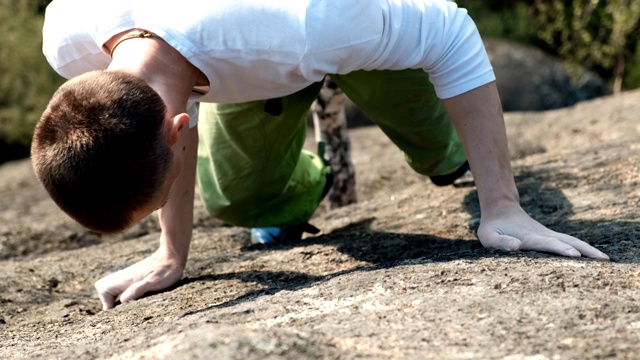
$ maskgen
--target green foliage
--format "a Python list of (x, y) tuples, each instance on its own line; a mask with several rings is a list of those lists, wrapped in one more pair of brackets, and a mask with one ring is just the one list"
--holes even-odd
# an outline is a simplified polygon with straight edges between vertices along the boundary
[(458, 5), (468, 9), (483, 36), (501, 38), (540, 47), (564, 60), (573, 67), (577, 65), (596, 72), (605, 79), (614, 82), (614, 91), (619, 91), (623, 85), (627, 88), (636, 88), (640, 86), (640, 0), (457, 0)]
[(474, 20), (481, 34), (485, 37), (499, 38), (536, 46), (539, 42), (531, 14), (531, 9), (529, 5), (526, 1), (492, 0), (484, 1), (472, 0), (457, 0), (456, 3), (461, 7), (467, 9), (470, 15)]
[(45, 107), (53, 92), (62, 82), (61, 78), (51, 69), (42, 53), (42, 32), (43, 16), (38, 14), (43, 8), (43, 0), (0, 0), (0, 33), (4, 35), (0, 37), (0, 162), (13, 158), (27, 155), (33, 128)]
[(538, 36), (557, 52), (561, 57), (584, 65), (614, 79), (614, 91), (620, 90), (627, 65), (634, 55), (638, 46), (638, 39), (640, 35), (640, 1), (636, 0), (536, 0), (533, 8), (539, 31)]
[(631, 57), (628, 64), (627, 69), (628, 69), (626, 73), (624, 78), (623, 87), (630, 89), (635, 88), (640, 88), (640, 46), (637, 46), (635, 53)]

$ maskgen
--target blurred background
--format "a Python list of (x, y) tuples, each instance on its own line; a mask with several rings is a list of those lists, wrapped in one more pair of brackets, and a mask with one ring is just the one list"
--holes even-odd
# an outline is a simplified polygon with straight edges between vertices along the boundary
[[(457, 0), (458, 5), (467, 9), (479, 28), (495, 69), (500, 93), (505, 111), (538, 111), (570, 106), (580, 101), (640, 87), (640, 0)], [(55, 89), (64, 81), (50, 68), (41, 52), (44, 11), (51, 0), (0, 0), (0, 163), (28, 156), (32, 130)], [(73, 14), (69, 14), (69, 21), (73, 21)]]

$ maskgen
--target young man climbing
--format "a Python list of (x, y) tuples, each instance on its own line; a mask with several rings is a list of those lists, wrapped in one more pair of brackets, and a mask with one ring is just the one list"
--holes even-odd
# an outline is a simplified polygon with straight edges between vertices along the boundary
[[(168, 288), (182, 277), (191, 240), (196, 169), (206, 208), (214, 215), (240, 226), (296, 228), (307, 222), (325, 189), (327, 167), (319, 157), (301, 152), (307, 110), (316, 97), (327, 73), (360, 108), (367, 113), (404, 152), (411, 168), (428, 176), (453, 174), (468, 161), (473, 172), (482, 212), (478, 236), (483, 246), (508, 250), (535, 250), (576, 257), (607, 259), (606, 255), (579, 239), (552, 231), (529, 217), (521, 207), (509, 160), (505, 127), (493, 72), (475, 25), (464, 10), (445, 0), (363, 1), (285, 0), (215, 1), (183, 2), (54, 0), (47, 9), (44, 28), (44, 52), (52, 66), (69, 80), (54, 95), (36, 128), (31, 154), (37, 176), (59, 206), (79, 223), (98, 231), (118, 231), (158, 210), (161, 232), (159, 249), (142, 261), (97, 281), (96, 288), (104, 309), (113, 308), (117, 297), (124, 303), (140, 298), (144, 293)], [(435, 120), (425, 108), (433, 105), (429, 80), (451, 121)], [(199, 124), (194, 102), (202, 102), (202, 119)], [(228, 154), (234, 161), (218, 162)]]

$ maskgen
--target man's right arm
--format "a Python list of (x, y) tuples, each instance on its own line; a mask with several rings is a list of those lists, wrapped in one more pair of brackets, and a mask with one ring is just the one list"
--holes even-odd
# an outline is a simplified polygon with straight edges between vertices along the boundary
[(198, 139), (197, 128), (192, 128), (182, 136), (177, 144), (178, 149), (184, 148), (185, 154), (182, 172), (172, 186), (167, 203), (158, 211), (158, 215), (161, 228), (160, 246), (151, 256), (129, 267), (109, 275), (97, 281), (95, 285), (104, 310), (113, 308), (118, 297), (123, 304), (138, 299), (148, 292), (162, 290), (171, 286), (181, 279), (186, 265), (192, 233), (197, 146)]

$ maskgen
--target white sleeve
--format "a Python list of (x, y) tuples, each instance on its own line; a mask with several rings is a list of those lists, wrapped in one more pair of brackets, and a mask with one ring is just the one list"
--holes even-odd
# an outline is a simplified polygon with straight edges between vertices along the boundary
[(52, 68), (65, 78), (71, 78), (90, 71), (106, 69), (111, 61), (110, 56), (103, 50), (102, 45), (111, 37), (125, 28), (133, 28), (133, 22), (131, 16), (132, 10), (126, 4), (127, 0), (112, 0), (108, 1), (96, 0), (56, 0), (47, 5), (43, 28), (43, 53)]
[(187, 104), (187, 113), (189, 116), (189, 128), (193, 128), (197, 126), (198, 120), (198, 104), (194, 101), (188, 101)]
[(68, 79), (86, 72), (106, 68), (110, 62), (110, 57), (102, 51), (92, 36), (92, 26), (85, 11), (80, 8), (84, 4), (71, 0), (58, 0), (49, 4), (46, 10), (43, 28), (43, 53), (52, 68), (62, 76)]
[(429, 73), (430, 80), (434, 85), (438, 97), (442, 99), (450, 98), (491, 82), (496, 79), (482, 40), (473, 21), (469, 16), (465, 16), (455, 31), (446, 36), (446, 41), (433, 58), (434, 59), (425, 70)]
[(465, 9), (458, 8), (455, 3), (439, 0), (428, 0), (412, 2), (397, 2), (390, 0), (380, 0), (383, 7), (384, 31), (379, 46), (370, 63), (366, 66), (366, 70), (382, 69), (400, 70), (410, 68), (422, 68), (428, 73), (439, 98), (450, 98), (495, 80), (495, 76), (481, 38), (473, 21), (468, 15)]

